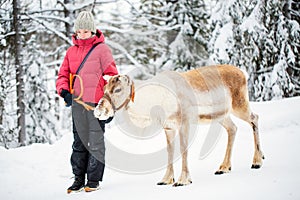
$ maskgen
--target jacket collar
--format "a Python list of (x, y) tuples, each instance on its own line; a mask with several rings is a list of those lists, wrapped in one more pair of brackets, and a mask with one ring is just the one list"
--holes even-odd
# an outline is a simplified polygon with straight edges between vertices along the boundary
[(88, 46), (93, 45), (97, 43), (103, 43), (105, 39), (103, 33), (99, 30), (98, 29), (96, 35), (88, 39), (82, 40), (83, 39), (78, 39), (76, 38), (76, 34), (73, 34), (72, 37), (73, 44), (77, 46)]

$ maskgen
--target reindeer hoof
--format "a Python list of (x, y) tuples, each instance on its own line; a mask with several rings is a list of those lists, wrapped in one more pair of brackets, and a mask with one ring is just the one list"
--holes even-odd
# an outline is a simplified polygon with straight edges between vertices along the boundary
[[(219, 169), (219, 170), (215, 172), (215, 175), (221, 175), (227, 173), (229, 173), (231, 171), (231, 167), (229, 167), (228, 170), (224, 168), (223, 169)], [(220, 168), (222, 168), (221, 166)]]
[(168, 183), (164, 182), (158, 182), (157, 185), (168, 185)]
[(184, 184), (180, 183), (176, 183), (172, 185), (174, 186), (172, 187), (184, 186)]
[(162, 181), (157, 183), (157, 185), (166, 185), (173, 184), (175, 181), (174, 177), (173, 179), (168, 182)]
[(259, 164), (252, 164), (251, 168), (253, 169), (257, 169), (261, 168), (261, 165)]
[(190, 179), (187, 184), (177, 182), (173, 184), (173, 187), (184, 186), (191, 184), (192, 182)]
[(221, 175), (225, 173), (224, 171), (217, 171), (216, 170), (215, 175)]

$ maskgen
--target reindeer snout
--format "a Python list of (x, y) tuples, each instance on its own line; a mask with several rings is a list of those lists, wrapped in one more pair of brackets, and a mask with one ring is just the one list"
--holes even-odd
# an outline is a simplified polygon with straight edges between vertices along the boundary
[(106, 120), (110, 117), (114, 116), (114, 112), (112, 106), (107, 99), (104, 98), (100, 99), (100, 100), (98, 104), (94, 110), (94, 116), (100, 120)]

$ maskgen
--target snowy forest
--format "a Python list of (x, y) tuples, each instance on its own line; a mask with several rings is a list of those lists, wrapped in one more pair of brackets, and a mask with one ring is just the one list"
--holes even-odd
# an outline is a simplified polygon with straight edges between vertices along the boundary
[(94, 14), (97, 28), (102, 30), (119, 68), (133, 67), (139, 71), (135, 74), (137, 79), (146, 79), (164, 70), (184, 71), (202, 66), (216, 64), (232, 64), (246, 71), (249, 76), (248, 84), (250, 101), (269, 101), (296, 96), (300, 96), (300, 61), (299, 57), (300, 45), (300, 4), (299, 0), (195, 0), (80, 0), (76, 1), (66, 0), (1, 0), (0, 8), (0, 145), (6, 148), (10, 148), (38, 143), (52, 143), (61, 138), (61, 130), (70, 129), (71, 125), (70, 109), (66, 108), (55, 90), (55, 82), (58, 70), (68, 47), (72, 45), (73, 23), (78, 13), (83, 10), (90, 10)]

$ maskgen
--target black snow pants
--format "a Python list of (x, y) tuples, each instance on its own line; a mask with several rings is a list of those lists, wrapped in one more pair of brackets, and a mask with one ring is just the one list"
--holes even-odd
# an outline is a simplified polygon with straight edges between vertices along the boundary
[(81, 105), (73, 101), (72, 109), (73, 129), (74, 141), (72, 147), (71, 163), (74, 176), (83, 176), (87, 175), (87, 179), (91, 181), (102, 181), (105, 165), (105, 145), (104, 141), (105, 123), (104, 121), (101, 121), (94, 117), (93, 111), (88, 111)]

